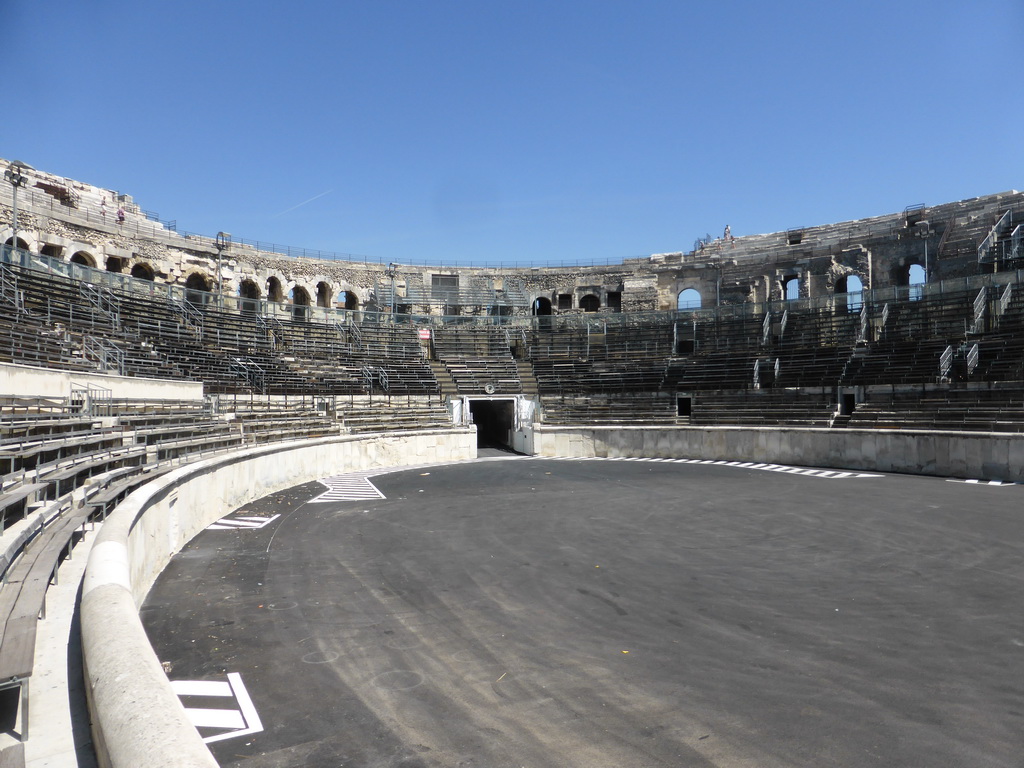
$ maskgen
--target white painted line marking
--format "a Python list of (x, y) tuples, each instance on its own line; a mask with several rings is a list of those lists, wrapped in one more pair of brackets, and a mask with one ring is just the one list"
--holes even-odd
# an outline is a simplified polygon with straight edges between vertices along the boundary
[(1017, 485), (1017, 483), (1010, 481), (1004, 481), (992, 480), (988, 481), (976, 479), (945, 478), (946, 482), (951, 482), (955, 483), (979, 485), (986, 485), (992, 487), (1004, 487)]
[(327, 491), (312, 499), (307, 503), (325, 503), (338, 501), (369, 500), (382, 499), (386, 498), (366, 476), (366, 474), (381, 474), (381, 469), (329, 477), (318, 481), (328, 487)]
[(225, 732), (203, 738), (204, 743), (211, 743), (263, 731), (262, 724), (255, 707), (238, 673), (227, 673), (228, 682), (214, 681), (172, 681), (171, 685), (178, 696), (199, 696), (233, 698), (238, 709), (226, 708), (221, 709), (185, 707), (185, 711), (191, 722), (196, 728), (230, 729)]
[(197, 728), (209, 728), (232, 729), (233, 732), (246, 728), (246, 723), (241, 712), (237, 710), (225, 709), (185, 708), (191, 724)]
[(277, 514), (269, 518), (261, 517), (237, 517), (233, 518), (227, 517), (220, 519), (213, 524), (207, 527), (208, 530), (225, 530), (232, 529), (236, 530), (240, 529), (255, 530), (262, 529), (281, 516)]
[(171, 681), (172, 690), (179, 696), (231, 696), (233, 695), (230, 683), (218, 681)]
[[(866, 478), (882, 478), (886, 475), (875, 473), (860, 473), (817, 468), (798, 467), (766, 463), (745, 462), (724, 460), (706, 460), (687, 458), (678, 458), (670, 459), (649, 457), (581, 457), (577, 458), (562, 456), (548, 457), (552, 460), (573, 461), (640, 461), (723, 466), (769, 471), (808, 477), (815, 477), (827, 479)], [(960, 480), (951, 480), (955, 482), (969, 482)], [(991, 484), (999, 484), (996, 480)], [(546, 457), (534, 457), (541, 459)]]

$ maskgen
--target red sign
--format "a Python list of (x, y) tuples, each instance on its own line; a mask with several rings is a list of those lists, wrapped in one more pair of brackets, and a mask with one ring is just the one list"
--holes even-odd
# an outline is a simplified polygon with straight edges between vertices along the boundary
[(428, 328), (418, 329), (419, 339), (424, 340), (429, 340), (431, 337), (431, 330)]

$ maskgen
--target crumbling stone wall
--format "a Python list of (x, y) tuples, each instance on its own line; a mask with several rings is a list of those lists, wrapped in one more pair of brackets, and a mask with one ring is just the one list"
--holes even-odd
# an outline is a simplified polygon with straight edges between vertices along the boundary
[[(459, 285), (479, 297), (496, 290), (499, 297), (514, 297), (513, 315), (529, 314), (534, 300), (546, 298), (558, 314), (560, 295), (572, 297), (568, 311), (580, 312), (580, 300), (589, 293), (598, 298), (600, 312), (617, 303), (623, 313), (675, 309), (679, 293), (688, 287), (700, 291), (702, 307), (784, 299), (786, 277), (798, 276), (801, 297), (830, 296), (843, 278), (856, 274), (865, 289), (886, 288), (901, 282), (912, 264), (927, 265), (929, 280), (965, 277), (987, 269), (978, 263), (977, 246), (1004, 210), (1015, 207), (1024, 218), (1024, 194), (1009, 192), (916, 210), (914, 220), (904, 212), (874, 218), (767, 234), (718, 238), (689, 253), (663, 253), (610, 266), (497, 269), (458, 267)], [(68, 261), (77, 252), (87, 253), (100, 270), (112, 266), (127, 274), (137, 265), (149, 266), (158, 282), (181, 286), (195, 273), (216, 289), (219, 256), (213, 239), (180, 235), (157, 224), (138, 226), (144, 214), (129, 196), (31, 170), (28, 177), (52, 190), (69, 189), (69, 198), (39, 206), (19, 197), (19, 235), (33, 253), (50, 252)], [(392, 284), (387, 264), (288, 257), (236, 243), (223, 253), (220, 266), (221, 287), (226, 295), (237, 296), (243, 281), (251, 281), (266, 300), (268, 279), (280, 281), (286, 302), (291, 289), (302, 288), (315, 306), (320, 283), (328, 285), (332, 307), (342, 292), (356, 295), (360, 309), (377, 305), (376, 287)], [(414, 288), (427, 295), (436, 268), (396, 264), (394, 282), (399, 295)], [(12, 237), (10, 188), (0, 184), (0, 243)], [(124, 226), (95, 210), (107, 200), (125, 207), (131, 214)], [(461, 308), (467, 314), (489, 314), (492, 310), (477, 299)], [(439, 312), (440, 307), (422, 304), (412, 308), (416, 312)]]

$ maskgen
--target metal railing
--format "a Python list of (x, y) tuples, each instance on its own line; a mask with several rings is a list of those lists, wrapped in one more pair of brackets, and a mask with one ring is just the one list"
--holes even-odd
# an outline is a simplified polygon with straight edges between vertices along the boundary
[(971, 333), (978, 333), (984, 330), (985, 318), (987, 306), (987, 288), (982, 287), (973, 302), (973, 323), (971, 329)]
[(113, 371), (123, 376), (126, 369), (124, 351), (114, 343), (100, 337), (85, 335), (83, 339), (82, 349), (83, 355), (86, 359), (96, 364), (101, 371), (108, 372)]
[(1010, 226), (1012, 219), (1012, 210), (1008, 208), (998, 220), (979, 246), (977, 250), (979, 263), (985, 263), (990, 261), (989, 256), (994, 249), (998, 237)]
[(968, 376), (972, 375), (978, 365), (980, 357), (979, 343), (974, 343), (968, 347), (966, 355), (967, 373)]
[(939, 376), (940, 380), (948, 380), (953, 358), (953, 349), (951, 345), (945, 348), (939, 359)]

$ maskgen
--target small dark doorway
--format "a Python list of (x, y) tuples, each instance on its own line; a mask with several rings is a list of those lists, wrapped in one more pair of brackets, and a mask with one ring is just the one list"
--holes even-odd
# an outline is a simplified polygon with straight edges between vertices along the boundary
[(496, 447), (510, 448), (511, 444), (513, 424), (513, 412), (514, 400), (510, 399), (500, 400), (469, 400), (470, 413), (477, 428), (477, 448)]
[(689, 418), (692, 414), (692, 396), (677, 395), (677, 417), (684, 418)]
[(840, 410), (840, 415), (847, 416), (852, 415), (856, 407), (856, 397), (855, 393), (841, 393)]

